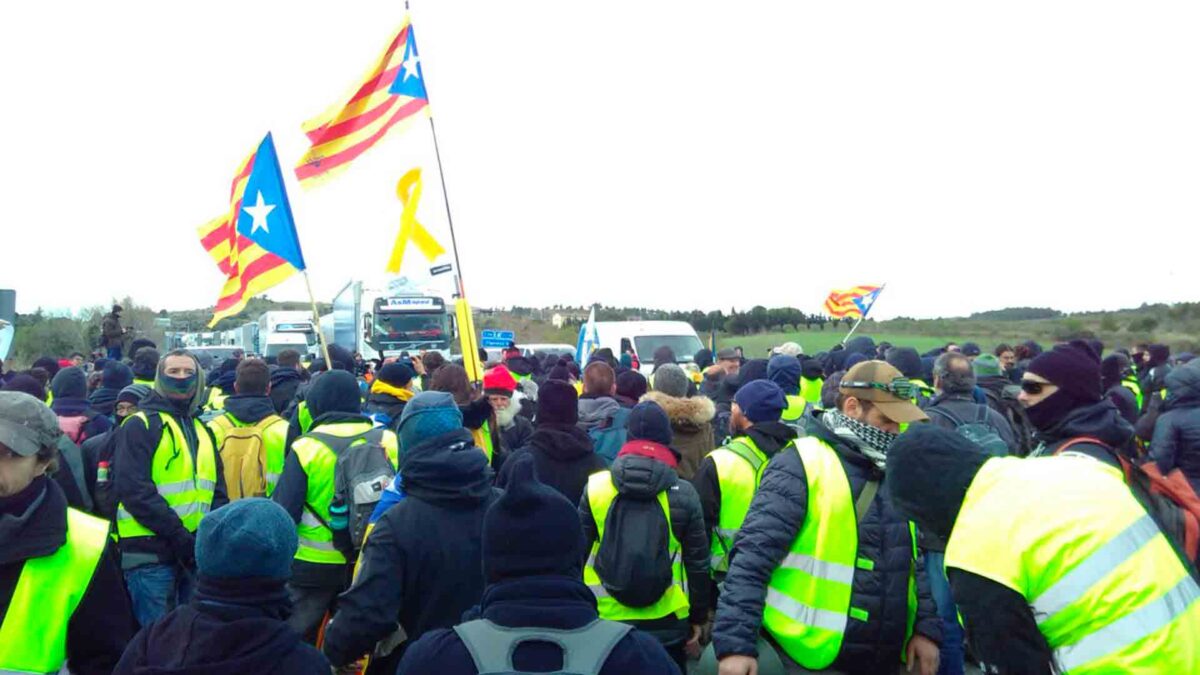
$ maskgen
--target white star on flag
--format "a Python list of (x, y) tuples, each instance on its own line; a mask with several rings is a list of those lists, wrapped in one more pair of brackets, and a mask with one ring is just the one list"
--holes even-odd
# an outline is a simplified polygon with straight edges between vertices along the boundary
[(420, 59), (413, 49), (412, 50), (411, 42), (407, 49), (406, 59), (401, 63), (404, 73), (402, 81), (406, 81), (411, 76), (420, 79), (419, 72), (417, 68)]
[(249, 207), (243, 207), (243, 211), (249, 214), (253, 219), (251, 235), (261, 228), (269, 234), (268, 219), (268, 215), (275, 207), (275, 205), (265, 204), (263, 197), (262, 192), (258, 190), (257, 197), (257, 203)]

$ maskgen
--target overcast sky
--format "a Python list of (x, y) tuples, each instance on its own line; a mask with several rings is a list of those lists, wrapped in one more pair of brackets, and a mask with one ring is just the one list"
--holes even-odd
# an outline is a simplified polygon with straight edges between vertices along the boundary
[[(832, 287), (888, 282), (876, 315), (939, 316), (1022, 304), (1081, 311), (1197, 299), (1196, 232), (1200, 206), (1200, 2), (735, 2), (479, 2), (415, 0), (412, 13), (440, 141), (468, 294), (475, 305), (615, 304), (673, 308), (791, 305), (814, 312)], [(351, 278), (381, 278), (400, 215), (393, 184), (409, 167), (424, 166), (427, 181), (419, 218), (449, 245), (427, 123), (388, 139), (331, 183), (303, 191), (289, 170), (306, 148), (299, 125), (344, 96), (383, 49), (405, 14), (402, 2), (225, 1), (198, 2), (13, 2), (0, 9), (0, 126), (4, 131), (1, 286), (18, 289), (18, 310), (74, 308), (128, 295), (155, 308), (196, 308), (214, 303), (223, 279), (196, 239), (195, 227), (224, 212), (235, 166), (269, 130), (274, 132), (315, 291), (327, 301)], [(282, 300), (306, 297), (298, 276), (270, 294)]]

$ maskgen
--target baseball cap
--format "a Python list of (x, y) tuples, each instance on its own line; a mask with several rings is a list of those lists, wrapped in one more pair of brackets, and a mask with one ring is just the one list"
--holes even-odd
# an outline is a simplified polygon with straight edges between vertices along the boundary
[(735, 349), (731, 348), (724, 348), (719, 350), (716, 355), (716, 360), (735, 360), (739, 358)]
[(25, 457), (34, 456), (42, 447), (55, 447), (62, 433), (55, 415), (43, 402), (23, 392), (11, 391), (0, 391), (0, 443), (9, 448), (18, 455)]
[(853, 396), (861, 400), (869, 401), (891, 420), (900, 423), (908, 423), (928, 420), (928, 416), (909, 400), (910, 381), (902, 375), (898, 369), (883, 361), (872, 360), (860, 363), (851, 368), (843, 377), (839, 386), (839, 392), (844, 395)]

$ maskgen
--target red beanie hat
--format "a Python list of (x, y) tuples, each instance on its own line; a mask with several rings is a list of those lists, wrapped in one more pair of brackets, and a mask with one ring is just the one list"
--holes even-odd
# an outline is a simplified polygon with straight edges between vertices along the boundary
[(486, 395), (501, 395), (511, 397), (517, 386), (516, 381), (505, 366), (496, 366), (485, 373), (483, 380), (484, 391)]

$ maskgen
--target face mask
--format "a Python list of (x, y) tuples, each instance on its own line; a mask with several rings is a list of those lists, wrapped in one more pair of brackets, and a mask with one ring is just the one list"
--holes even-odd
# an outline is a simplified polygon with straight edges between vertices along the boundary
[(194, 372), (192, 375), (182, 378), (172, 377), (164, 374), (160, 375), (160, 383), (163, 393), (169, 398), (177, 400), (191, 398), (195, 391), (195, 387), (197, 382), (197, 376)]
[(1060, 389), (1035, 405), (1025, 409), (1026, 414), (1032, 424), (1038, 431), (1045, 432), (1049, 430), (1064, 419), (1070, 411), (1077, 407), (1077, 402), (1065, 391)]

